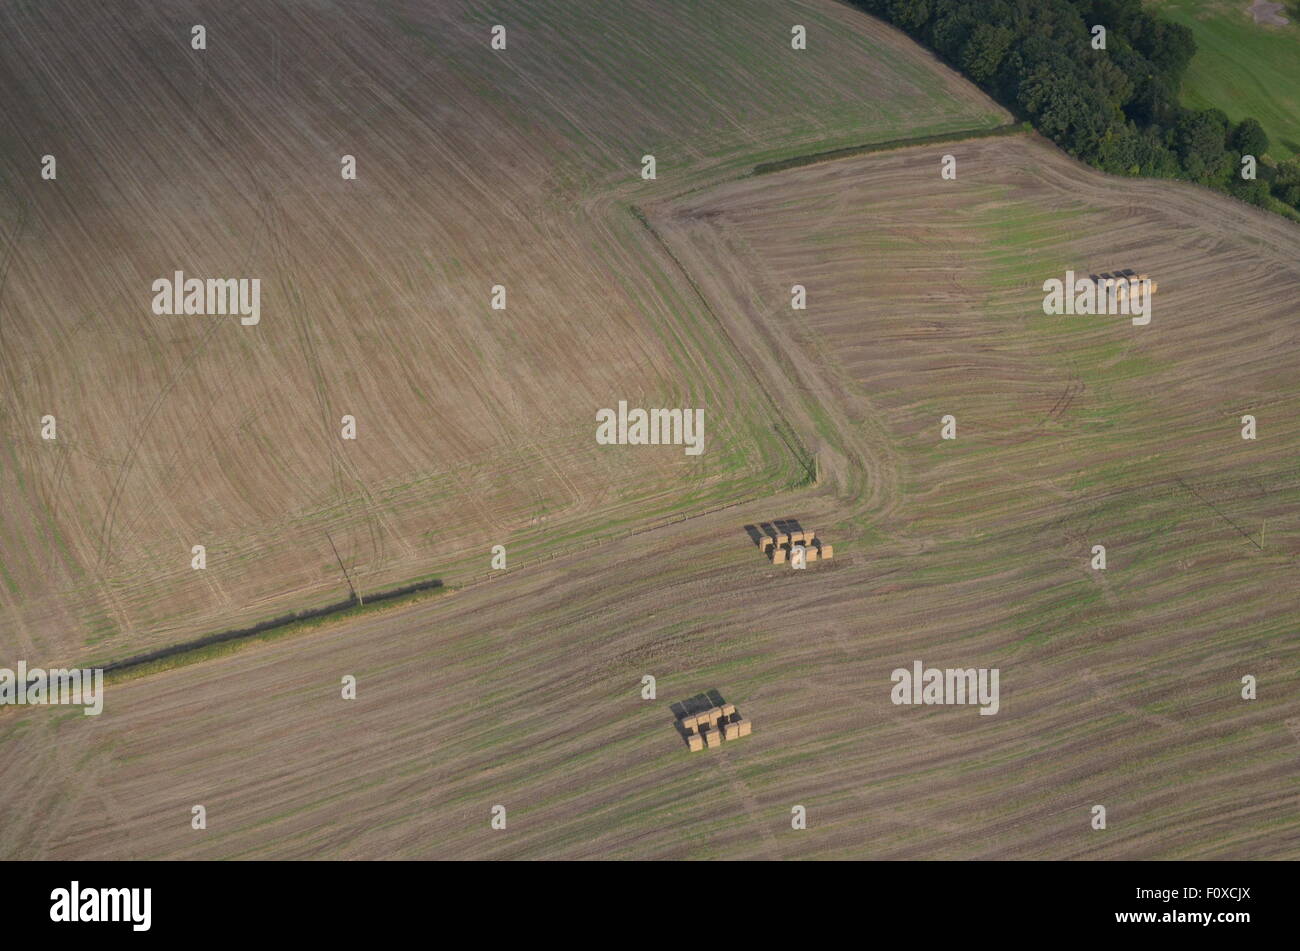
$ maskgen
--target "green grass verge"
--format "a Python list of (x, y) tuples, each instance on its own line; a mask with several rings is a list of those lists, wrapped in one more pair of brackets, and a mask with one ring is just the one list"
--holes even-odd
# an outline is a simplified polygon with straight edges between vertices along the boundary
[(755, 165), (752, 170), (751, 175), (762, 175), (849, 157), (922, 145), (935, 144), (1009, 135), (1032, 131), (1031, 124), (1014, 122), (987, 128), (977, 128), (946, 133), (870, 143), (794, 156), (775, 161), (765, 162)]
[(1284, 26), (1257, 25), (1248, 10), (1250, 3), (1245, 0), (1164, 0), (1152, 6), (1168, 19), (1192, 29), (1198, 49), (1183, 80), (1182, 101), (1191, 108), (1221, 108), (1234, 122), (1251, 115), (1262, 124), (1270, 139), (1270, 156), (1280, 161), (1300, 155), (1300, 21), (1300, 5), (1293, 0), (1284, 3), (1281, 15), (1292, 21)]
[(292, 618), (243, 635), (233, 636), (229, 639), (206, 643), (197, 643), (192, 647), (178, 645), (168, 656), (137, 663), (130, 659), (120, 662), (121, 666), (105, 671), (105, 680), (110, 683), (118, 683), (236, 653), (253, 643), (267, 643), (358, 617), (374, 615), (442, 595), (453, 589), (438, 587), (389, 596), (380, 596), (382, 600), (358, 603), (301, 617)]

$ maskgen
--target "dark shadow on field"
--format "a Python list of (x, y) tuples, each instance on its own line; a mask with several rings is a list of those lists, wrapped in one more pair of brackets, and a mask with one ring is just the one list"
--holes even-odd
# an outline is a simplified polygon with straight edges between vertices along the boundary
[(444, 585), (440, 579), (433, 579), (366, 596), (363, 603), (354, 595), (344, 600), (318, 608), (286, 614), (245, 628), (233, 629), (128, 658), (103, 666), (104, 674), (125, 670), (216, 644), (250, 638), (302, 621), (323, 618), (357, 606), (362, 603), (366, 605), (384, 602), (419, 592), (439, 589)]
[[(764, 538), (774, 540), (780, 535), (787, 535), (803, 531), (800, 520), (796, 518), (783, 518), (761, 523), (757, 526), (751, 524), (743, 526), (745, 531), (755, 546), (761, 548)], [(769, 551), (767, 556), (771, 559), (772, 555)]]
[(432, 579), (427, 581), (415, 583), (374, 594), (366, 595), (365, 604), (379, 603), (419, 592), (441, 588), (443, 584), (440, 579)]
[(788, 534), (801, 531), (803, 530), (800, 520), (796, 518), (775, 519), (773, 523), (779, 533)]

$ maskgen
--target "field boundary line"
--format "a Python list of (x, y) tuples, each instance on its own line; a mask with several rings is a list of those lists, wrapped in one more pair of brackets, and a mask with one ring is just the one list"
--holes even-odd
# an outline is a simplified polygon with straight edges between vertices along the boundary
[[(794, 458), (797, 465), (804, 470), (806, 479), (804, 486), (814, 485), (816, 474), (813, 454), (803, 443), (778, 402), (772, 395), (764, 380), (738, 345), (725, 324), (717, 315), (690, 273), (650, 221), (641, 208), (633, 203), (629, 209), (634, 218), (641, 223), (659, 249), (664, 253), (677, 269), (734, 354), (748, 373), (752, 381), (763, 395), (781, 425), (773, 427)], [(787, 433), (793, 438), (795, 445), (791, 445)], [(797, 485), (786, 488), (793, 489), (802, 487)]]
[(991, 128), (967, 130), (851, 146), (805, 154), (758, 164), (739, 178), (754, 177), (879, 152), (892, 151), (912, 147), (1023, 134), (1029, 134), (1030, 130), (1024, 123), (1015, 121)]

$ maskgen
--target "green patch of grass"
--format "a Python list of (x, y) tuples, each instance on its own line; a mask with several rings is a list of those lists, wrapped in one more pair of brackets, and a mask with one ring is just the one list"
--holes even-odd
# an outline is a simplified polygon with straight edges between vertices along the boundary
[(1235, 121), (1254, 116), (1263, 126), (1271, 141), (1270, 156), (1281, 161), (1300, 155), (1300, 23), (1296, 23), (1296, 4), (1285, 4), (1282, 15), (1292, 20), (1287, 26), (1256, 25), (1245, 0), (1164, 0), (1157, 8), (1168, 19), (1192, 29), (1198, 49), (1183, 80), (1182, 101), (1191, 108), (1219, 108)]

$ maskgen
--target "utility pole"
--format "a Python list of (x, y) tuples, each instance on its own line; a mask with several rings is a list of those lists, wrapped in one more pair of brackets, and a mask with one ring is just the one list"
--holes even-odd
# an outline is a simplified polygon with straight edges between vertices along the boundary
[(337, 549), (328, 531), (325, 533), (338, 562), (347, 583), (352, 596), (359, 606), (364, 604), (361, 597), (353, 585)]

